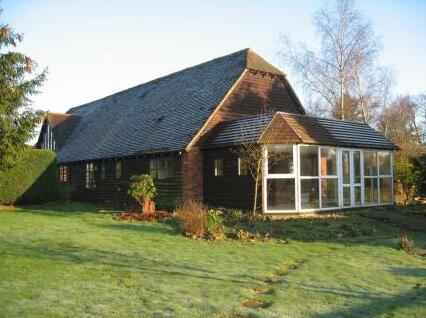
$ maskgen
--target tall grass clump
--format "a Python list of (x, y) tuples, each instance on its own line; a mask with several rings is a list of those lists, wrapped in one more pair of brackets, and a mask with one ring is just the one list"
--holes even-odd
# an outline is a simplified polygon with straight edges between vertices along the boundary
[(184, 235), (199, 238), (203, 238), (207, 230), (208, 222), (207, 214), (207, 210), (201, 203), (194, 201), (185, 201), (179, 208), (175, 210), (176, 216), (179, 222), (181, 230)]

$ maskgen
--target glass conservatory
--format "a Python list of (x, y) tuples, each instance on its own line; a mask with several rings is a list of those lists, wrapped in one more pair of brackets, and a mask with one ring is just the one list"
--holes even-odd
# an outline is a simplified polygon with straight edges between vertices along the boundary
[(382, 150), (338, 147), (302, 144), (275, 144), (264, 147), (264, 170), (262, 183), (263, 213), (289, 213), (323, 211), (336, 209), (394, 204), (393, 177), (393, 155), (391, 150)]

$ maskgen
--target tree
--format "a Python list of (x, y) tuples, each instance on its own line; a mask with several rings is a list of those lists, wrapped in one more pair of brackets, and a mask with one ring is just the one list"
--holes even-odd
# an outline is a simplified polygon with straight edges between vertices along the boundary
[(155, 211), (155, 206), (152, 200), (156, 194), (156, 188), (153, 181), (152, 177), (149, 175), (143, 174), (141, 175), (134, 175), (131, 177), (129, 189), (128, 194), (136, 200), (139, 204), (141, 208), (141, 212), (145, 212), (149, 213)]
[[(293, 43), (287, 34), (282, 37), (284, 47), (281, 54), (290, 65), (302, 83), (306, 93), (317, 111), (324, 111), (335, 117), (343, 119), (361, 119), (365, 122), (370, 122), (375, 109), (382, 105), (383, 100), (386, 100), (392, 76), (385, 68), (376, 65), (379, 45), (370, 22), (356, 9), (352, 0), (336, 0), (333, 7), (323, 7), (314, 15), (313, 22), (317, 35), (320, 40), (320, 49), (316, 52), (307, 48), (301, 43), (297, 44)], [(351, 104), (355, 100), (356, 112)]]
[[(21, 53), (8, 50), (15, 47), (23, 40), (23, 35), (16, 32), (6, 24), (0, 20), (0, 164), (0, 168), (7, 168), (13, 165), (16, 158), (25, 147), (25, 143), (29, 141), (34, 135), (34, 130), (36, 126), (40, 121), (42, 117), (42, 112), (31, 109), (31, 102), (30, 97), (38, 92), (37, 89), (45, 81), (47, 70), (43, 70), (40, 74), (32, 75), (36, 67), (35, 62), (27, 56)], [(2, 8), (0, 9), (0, 19), (1, 19)]]
[(423, 148), (422, 141), (424, 133), (420, 124), (419, 123), (419, 115), (420, 109), (418, 105), (411, 96), (398, 96), (388, 107), (384, 108), (378, 120), (377, 128), (387, 138), (391, 140), (399, 146), (407, 156), (414, 154)]
[[(263, 170), (262, 168), (265, 162), (264, 149), (268, 145), (272, 143), (277, 133), (280, 128), (279, 125), (269, 125), (273, 119), (274, 110), (270, 108), (264, 103), (263, 109), (259, 115), (258, 120), (253, 124), (248, 127), (242, 126), (240, 132), (240, 140), (232, 152), (237, 155), (245, 166), (247, 172), (253, 180), (254, 184), (253, 193), (253, 202), (252, 213), (255, 215), (259, 205), (259, 190), (263, 174)], [(268, 164), (271, 166), (284, 159), (282, 154), (278, 152), (270, 152), (268, 155)], [(261, 131), (265, 132), (262, 135), (262, 140), (253, 140), (252, 136), (256, 136)]]

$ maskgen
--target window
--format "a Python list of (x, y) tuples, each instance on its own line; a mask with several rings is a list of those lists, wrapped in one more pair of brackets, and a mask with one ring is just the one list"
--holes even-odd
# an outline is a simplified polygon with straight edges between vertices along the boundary
[(95, 167), (94, 163), (86, 163), (86, 188), (88, 189), (92, 189), (96, 188), (95, 175)]
[(320, 147), (320, 182), (321, 204), (321, 208), (325, 208), (338, 207), (339, 203), (338, 191), (338, 187), (337, 162), (337, 148)]
[(170, 157), (151, 158), (149, 162), (149, 172), (152, 177), (152, 178), (161, 180), (171, 178), (175, 175), (177, 167), (176, 166), (176, 161), (175, 157), (169, 156)]
[(266, 200), (266, 211), (270, 212), (279, 211), (294, 211), (296, 208), (296, 193), (295, 191), (296, 181), (293, 162), (294, 162), (294, 152), (295, 146), (291, 145), (272, 145), (265, 149), (266, 161), (265, 165), (266, 171), (266, 179), (264, 193)]
[(60, 166), (59, 169), (59, 181), (64, 183), (68, 181), (68, 174), (69, 176), (68, 166)]
[(101, 179), (104, 180), (105, 180), (106, 176), (106, 166), (104, 161), (102, 161), (101, 166)]
[(391, 153), (388, 151), (378, 151), (379, 181), (379, 190), (380, 196), (379, 194), (380, 203), (393, 203), (393, 195), (392, 178), (391, 169), (392, 171), (391, 162)]
[(301, 209), (315, 209), (320, 207), (319, 196), (319, 184), (320, 180), (319, 175), (319, 146), (309, 146), (301, 145), (300, 148), (300, 195)]
[(55, 150), (56, 148), (56, 146), (52, 128), (51, 127), (49, 124), (46, 124), (46, 129), (43, 135), (42, 143), (41, 147), (42, 149), (46, 149)]
[(248, 175), (248, 164), (247, 159), (243, 158), (238, 158), (238, 175), (240, 176), (244, 176)]
[(393, 201), (393, 197), (391, 156), (391, 152), (387, 151), (375, 151), (365, 150), (363, 156), (364, 154), (364, 196), (365, 204), (392, 203)]
[(378, 182), (377, 159), (377, 152), (369, 150), (364, 150), (363, 155), (364, 161), (363, 159), (364, 165), (364, 203), (368, 205), (371, 204), (378, 204)]
[(300, 175), (303, 176), (318, 176), (318, 147), (316, 146), (301, 146), (300, 149)]
[(118, 159), (115, 163), (115, 175), (116, 179), (121, 179), (122, 175), (122, 162), (119, 160)]
[(222, 159), (215, 159), (214, 162), (214, 176), (223, 176), (224, 174), (224, 160)]
[(268, 147), (268, 174), (293, 174), (293, 145), (273, 145)]
[(155, 179), (158, 178), (158, 159), (156, 158), (151, 158), (149, 162), (149, 169), (151, 177)]
[(336, 161), (337, 155), (336, 157), (337, 150), (333, 148), (323, 148), (322, 146), (321, 151), (321, 175), (324, 176), (328, 175), (337, 176), (337, 159)]

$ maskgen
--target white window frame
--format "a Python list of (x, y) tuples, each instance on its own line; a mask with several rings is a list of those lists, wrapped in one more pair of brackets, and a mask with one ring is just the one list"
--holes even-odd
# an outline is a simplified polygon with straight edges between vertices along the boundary
[[(363, 207), (393, 205), (394, 203), (394, 185), (393, 162), (393, 152), (390, 150), (386, 150), (363, 148), (353, 148), (318, 145), (318, 176), (300, 176), (300, 148), (308, 144), (293, 144), (293, 173), (289, 174), (269, 174), (268, 169), (268, 151), (267, 146), (263, 146), (262, 152), (264, 157), (262, 171), (262, 209), (265, 214), (270, 213), (302, 213)], [(295, 179), (295, 210), (267, 210), (267, 181), (270, 179), (287, 179)], [(301, 209), (301, 181), (306, 179), (317, 179), (319, 192), (319, 208), (315, 208)], [(334, 207), (322, 207), (322, 191), (321, 184), (323, 179), (333, 179), (337, 180), (338, 188), (338, 206)], [(351, 204), (347, 206), (343, 206), (343, 186), (342, 163), (342, 151), (349, 151), (350, 168), (350, 180)], [(321, 166), (321, 149), (336, 149), (336, 155), (337, 175), (322, 175)], [(376, 153), (376, 162), (377, 176), (364, 176), (364, 151), (371, 151)], [(377, 179), (377, 194), (378, 198), (377, 203), (365, 203), (365, 179)], [(392, 202), (381, 203), (380, 194), (380, 178), (390, 178), (391, 182), (391, 188)], [(390, 155), (390, 175), (380, 175), (379, 160), (379, 152), (388, 152)], [(354, 154), (358, 150), (360, 153), (360, 182), (355, 183)], [(355, 205), (355, 187), (360, 187), (361, 195), (361, 204)]]
[(238, 158), (237, 162), (238, 166), (238, 176), (247, 176), (249, 172), (248, 171), (248, 163), (246, 163), (246, 173), (244, 174), (242, 174), (241, 165), (241, 161), (245, 160), (247, 161), (246, 159), (239, 157)]
[[(215, 159), (214, 160), (214, 176), (216, 177), (220, 177), (224, 176), (224, 169), (225, 163), (223, 158), (217, 158)], [(220, 160), (222, 163), (222, 173), (220, 174), (218, 173), (219, 169), (218, 168), (218, 164), (217, 164)]]
[[(268, 167), (268, 147), (264, 145), (262, 150), (263, 156), (263, 164), (262, 171), (263, 169), (262, 188), (262, 209), (264, 213), (297, 213), (299, 205), (299, 194), (298, 196), (299, 189), (298, 180), (297, 182), (298, 161), (299, 161), (297, 156), (298, 152), (297, 149), (298, 145), (294, 144), (292, 145), (293, 161), (293, 169), (292, 173), (284, 174), (269, 174)], [(290, 210), (267, 210), (267, 181), (270, 179), (293, 179), (295, 187), (294, 186), (295, 202), (295, 208)]]

